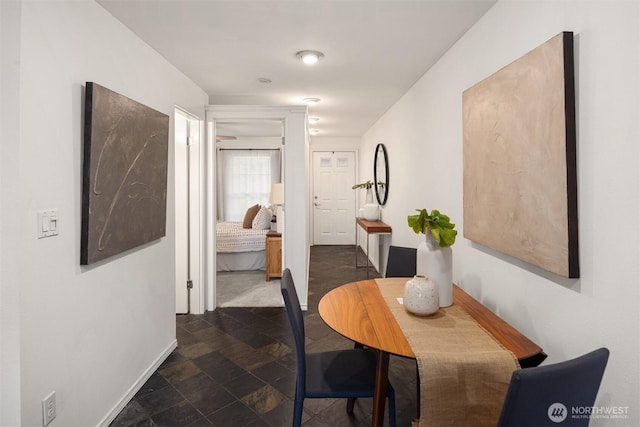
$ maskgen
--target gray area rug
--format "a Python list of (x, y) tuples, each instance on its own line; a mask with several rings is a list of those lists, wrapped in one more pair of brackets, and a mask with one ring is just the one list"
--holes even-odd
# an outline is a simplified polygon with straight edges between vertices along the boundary
[(284, 307), (280, 289), (280, 279), (271, 279), (268, 283), (265, 279), (265, 271), (222, 272), (217, 272), (217, 307)]

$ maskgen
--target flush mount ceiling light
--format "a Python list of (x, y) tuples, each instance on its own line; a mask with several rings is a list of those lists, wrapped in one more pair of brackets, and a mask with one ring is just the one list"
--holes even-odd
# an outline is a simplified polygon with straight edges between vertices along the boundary
[(324, 55), (322, 52), (310, 50), (304, 50), (296, 53), (296, 57), (302, 60), (305, 64), (310, 65), (314, 64), (324, 57)]
[(311, 135), (315, 135), (319, 134), (319, 130), (317, 129), (310, 129), (309, 132)]
[(319, 122), (321, 120), (317, 117), (309, 117), (308, 119), (308, 123), (311, 124), (315, 124)]
[(310, 106), (310, 105), (314, 105), (321, 101), (320, 100), (319, 98), (309, 97), (307, 97), (302, 99), (303, 102)]

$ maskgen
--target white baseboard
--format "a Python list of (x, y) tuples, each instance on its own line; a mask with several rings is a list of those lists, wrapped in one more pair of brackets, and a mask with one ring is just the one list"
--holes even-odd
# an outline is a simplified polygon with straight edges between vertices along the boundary
[(156, 371), (160, 366), (169, 356), (177, 346), (177, 340), (173, 340), (170, 344), (158, 357), (138, 379), (130, 388), (122, 398), (97, 425), (100, 427), (108, 427), (111, 422), (116, 418), (129, 402), (142, 387), (146, 382)]

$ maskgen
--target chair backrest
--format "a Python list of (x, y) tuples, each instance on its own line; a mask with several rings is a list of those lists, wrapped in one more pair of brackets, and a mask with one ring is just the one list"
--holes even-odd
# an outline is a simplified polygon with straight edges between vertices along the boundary
[(305, 340), (304, 319), (292, 275), (289, 269), (285, 268), (282, 274), (281, 283), (281, 291), (284, 301), (289, 321), (293, 332), (296, 349), (297, 369), (297, 392), (304, 393), (305, 387), (306, 371)]
[(593, 407), (609, 356), (609, 349), (601, 348), (587, 354), (571, 360), (550, 365), (517, 370), (513, 373), (497, 426), (588, 426), (590, 420), (587, 412)]
[(389, 251), (385, 277), (413, 277), (416, 273), (416, 249), (414, 248), (395, 246), (390, 246)]

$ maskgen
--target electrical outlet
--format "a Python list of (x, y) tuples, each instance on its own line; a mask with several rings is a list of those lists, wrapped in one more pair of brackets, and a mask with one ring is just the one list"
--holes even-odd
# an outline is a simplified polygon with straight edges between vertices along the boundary
[(55, 390), (48, 395), (48, 396), (44, 398), (43, 402), (43, 426), (47, 426), (56, 416), (56, 403)]

